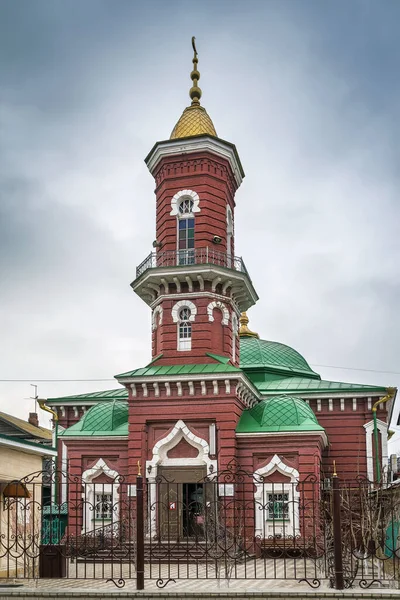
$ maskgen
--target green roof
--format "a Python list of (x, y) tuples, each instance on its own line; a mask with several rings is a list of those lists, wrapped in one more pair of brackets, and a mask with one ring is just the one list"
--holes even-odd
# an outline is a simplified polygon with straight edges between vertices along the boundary
[(72, 436), (76, 437), (87, 436), (128, 436), (128, 406), (126, 402), (114, 400), (113, 402), (101, 403), (97, 404), (89, 409), (79, 421), (61, 433), (59, 435), (65, 437)]
[(192, 374), (215, 374), (222, 373), (241, 372), (241, 369), (228, 364), (196, 364), (174, 365), (152, 366), (137, 369), (114, 376), (118, 379), (136, 377), (159, 376), (170, 376)]
[(237, 433), (300, 432), (311, 431), (323, 432), (324, 428), (319, 424), (315, 415), (312, 410), (305, 401), (300, 398), (284, 395), (280, 395), (263, 400), (259, 403), (250, 409), (245, 410), (242, 414), (236, 430)]
[(320, 376), (312, 370), (302, 355), (292, 348), (284, 344), (279, 343), (248, 336), (240, 336), (240, 366), (248, 375), (253, 380), (252, 372), (256, 370), (260, 370), (264, 372), (299, 375), (305, 375), (312, 378), (320, 378)]
[(111, 390), (100, 391), (89, 393), (61, 397), (51, 398), (47, 398), (47, 403), (50, 404), (54, 402), (71, 401), (76, 400), (80, 401), (107, 400), (107, 401), (117, 399), (128, 399), (128, 391), (123, 387), (117, 389)]
[(377, 386), (340, 382), (335, 382), (324, 380), (319, 380), (302, 377), (287, 377), (268, 381), (255, 382), (255, 385), (262, 395), (273, 394), (280, 392), (296, 392), (310, 394), (314, 393), (329, 392), (335, 393), (346, 392), (383, 392), (387, 389), (382, 386)]

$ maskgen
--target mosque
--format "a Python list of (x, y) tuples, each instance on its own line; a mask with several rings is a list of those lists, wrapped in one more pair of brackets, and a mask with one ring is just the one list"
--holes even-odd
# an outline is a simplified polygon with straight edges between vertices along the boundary
[[(198, 56), (194, 45), (194, 52), (190, 103), (176, 123), (168, 140), (156, 142), (144, 161), (155, 180), (156, 212), (156, 230), (153, 250), (137, 267), (132, 289), (148, 305), (152, 315), (151, 339), (152, 359), (149, 364), (115, 376), (119, 385), (118, 389), (50, 399), (46, 403), (58, 416), (58, 467), (88, 485), (114, 480), (121, 476), (134, 483), (139, 463), (147, 481), (155, 483), (160, 474), (191, 486), (208, 475), (224, 472), (233, 462), (247, 472), (263, 476), (264, 481), (279, 482), (288, 495), (295, 484), (311, 474), (322, 483), (331, 477), (334, 460), (340, 477), (351, 478), (360, 475), (372, 480), (384, 472), (387, 461), (387, 425), (394, 398), (385, 387), (323, 380), (298, 351), (281, 343), (263, 339), (249, 327), (247, 312), (258, 300), (254, 284), (242, 258), (235, 255), (235, 193), (242, 183), (244, 171), (235, 145), (219, 137), (210, 116), (200, 102)], [(61, 490), (62, 501), (68, 502), (68, 486)], [(373, 408), (376, 412), (377, 436), (375, 440)]]

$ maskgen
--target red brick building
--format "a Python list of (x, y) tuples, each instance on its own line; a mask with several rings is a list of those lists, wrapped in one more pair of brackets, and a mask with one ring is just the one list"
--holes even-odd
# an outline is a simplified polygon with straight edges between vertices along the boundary
[[(104, 495), (115, 478), (122, 476), (133, 483), (140, 463), (147, 480), (155, 484), (160, 475), (193, 486), (206, 476), (213, 477), (237, 464), (248, 473), (261, 477), (266, 486), (279, 484), (283, 494), (279, 501), (290, 501), (290, 494), (301, 494), (297, 485), (311, 475), (319, 482), (330, 478), (334, 459), (341, 476), (349, 478), (359, 475), (372, 479), (377, 476), (373, 437), (373, 405), (388, 393), (384, 387), (324, 381), (297, 351), (278, 342), (263, 340), (249, 329), (246, 311), (259, 300), (243, 259), (235, 255), (235, 193), (243, 181), (244, 173), (235, 145), (218, 137), (208, 113), (200, 104), (196, 53), (192, 72), (191, 105), (185, 109), (168, 140), (156, 143), (145, 160), (155, 181), (156, 211), (156, 230), (153, 251), (138, 267), (132, 289), (152, 310), (152, 361), (147, 365), (116, 376), (120, 389), (48, 400), (48, 405), (57, 411), (59, 420), (59, 469), (82, 479), (89, 494), (95, 495), (95, 486), (101, 484)], [(385, 470), (387, 462), (387, 419), (390, 409), (390, 401), (378, 407), (378, 444), (381, 469)], [(256, 535), (264, 535), (264, 513), (260, 511), (253, 521)], [(256, 486), (248, 492), (256, 503), (261, 492)], [(62, 500), (68, 501), (68, 489), (65, 485), (61, 491)], [(299, 526), (295, 516), (290, 524), (292, 534)]]

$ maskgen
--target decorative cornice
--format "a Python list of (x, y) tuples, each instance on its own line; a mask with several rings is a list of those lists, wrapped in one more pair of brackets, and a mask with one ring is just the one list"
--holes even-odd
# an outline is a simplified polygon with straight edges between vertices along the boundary
[(205, 135), (200, 136), (194, 136), (189, 138), (157, 142), (144, 160), (147, 165), (149, 170), (153, 176), (157, 166), (162, 158), (174, 156), (181, 156), (195, 153), (201, 151), (208, 151), (227, 160), (231, 167), (237, 186), (241, 185), (244, 176), (244, 172), (235, 146), (228, 142)]

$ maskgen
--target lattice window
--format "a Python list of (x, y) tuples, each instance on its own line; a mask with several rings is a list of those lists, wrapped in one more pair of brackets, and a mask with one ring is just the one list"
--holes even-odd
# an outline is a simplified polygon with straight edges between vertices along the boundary
[(112, 514), (113, 510), (112, 503), (112, 494), (102, 493), (95, 493), (95, 519), (112, 519)]
[(186, 351), (191, 349), (192, 326), (190, 320), (191, 312), (188, 307), (183, 307), (179, 313), (178, 338), (178, 350)]
[(179, 212), (179, 215), (185, 215), (192, 214), (193, 212), (194, 203), (192, 199), (190, 198), (184, 198), (180, 203), (178, 208)]
[(289, 493), (267, 493), (267, 520), (289, 520)]

